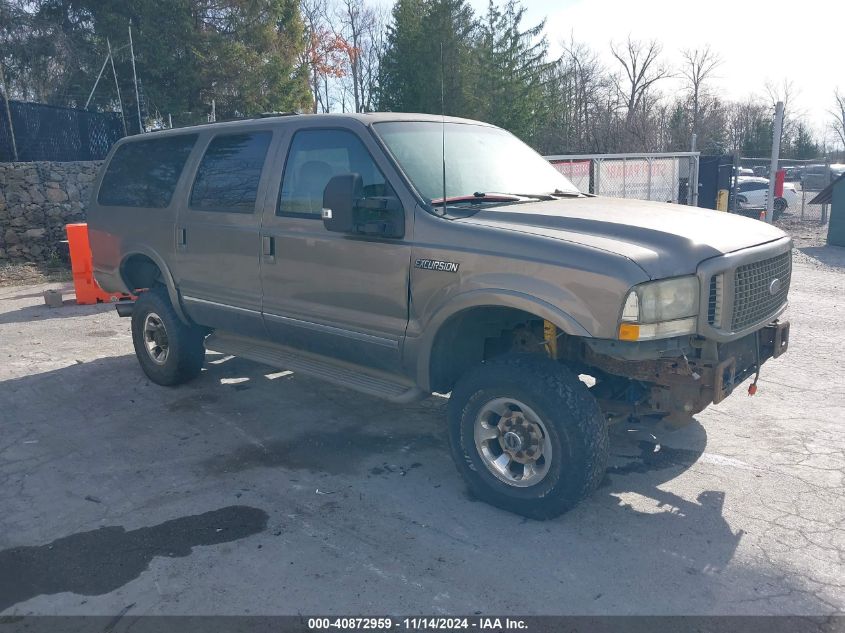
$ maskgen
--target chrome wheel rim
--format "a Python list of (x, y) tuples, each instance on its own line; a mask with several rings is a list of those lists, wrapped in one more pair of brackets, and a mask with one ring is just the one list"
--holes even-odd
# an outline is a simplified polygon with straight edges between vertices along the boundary
[(516, 399), (504, 397), (492, 400), (482, 406), (474, 425), (474, 442), (479, 455), (490, 473), (507, 485), (518, 487), (529, 487), (539, 483), (547, 476), (553, 457), (552, 446), (547, 427), (540, 417), (528, 406)]
[(166, 363), (169, 355), (169, 343), (165, 326), (161, 318), (155, 313), (151, 312), (145, 317), (143, 325), (143, 335), (145, 348), (151, 360), (158, 365), (162, 365)]

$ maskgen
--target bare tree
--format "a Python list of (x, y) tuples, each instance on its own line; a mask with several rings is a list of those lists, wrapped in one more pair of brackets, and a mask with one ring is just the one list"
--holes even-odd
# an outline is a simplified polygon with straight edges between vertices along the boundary
[(328, 104), (323, 103), (319, 70), (317, 59), (318, 34), (325, 24), (326, 6), (325, 0), (300, 0), (300, 9), (305, 28), (306, 44), (301, 60), (309, 70), (309, 83), (313, 100), (313, 112), (328, 111)]
[(624, 76), (616, 79), (619, 92), (624, 95), (626, 100), (626, 117), (629, 121), (640, 108), (647, 93), (657, 81), (672, 76), (672, 71), (659, 60), (662, 49), (662, 45), (655, 40), (644, 42), (633, 39), (629, 36), (625, 44), (621, 46), (611, 43), (611, 52), (613, 56), (622, 66)]
[(831, 128), (839, 142), (845, 150), (845, 93), (841, 93), (838, 87), (834, 92), (835, 108), (829, 111), (833, 119)]
[(766, 80), (765, 89), (768, 97), (770, 101), (773, 113), (777, 102), (782, 101), (784, 104), (784, 111), (782, 135), (782, 142), (786, 145), (791, 144), (794, 138), (798, 121), (805, 116), (803, 112), (797, 110), (795, 106), (795, 101), (799, 93), (799, 91), (792, 80), (785, 79), (779, 84)]
[(372, 106), (373, 87), (377, 77), (378, 61), (381, 51), (385, 21), (385, 13), (374, 6), (370, 6), (363, 0), (339, 0), (337, 13), (342, 30), (338, 34), (350, 43), (347, 49), (354, 111), (359, 112), (370, 110)]
[(560, 62), (561, 97), (563, 102), (570, 105), (566, 125), (566, 145), (577, 151), (587, 151), (597, 123), (594, 116), (607, 90), (606, 73), (596, 53), (583, 43), (577, 42), (570, 35), (570, 40), (562, 44), (564, 52)]
[(692, 132), (698, 134), (700, 130), (702, 111), (706, 109), (705, 101), (706, 95), (706, 82), (711, 79), (715, 71), (722, 62), (719, 56), (708, 45), (701, 49), (686, 49), (681, 52), (684, 62), (680, 72), (687, 81), (690, 93), (692, 116)]

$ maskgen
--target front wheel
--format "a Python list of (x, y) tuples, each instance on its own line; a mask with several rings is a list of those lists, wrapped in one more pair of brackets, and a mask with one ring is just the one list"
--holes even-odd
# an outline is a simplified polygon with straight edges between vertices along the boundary
[(184, 383), (196, 377), (201, 371), (204, 359), (204, 330), (198, 326), (186, 324), (180, 320), (170, 302), (165, 288), (157, 287), (141, 294), (133, 308), (131, 329), (136, 356), (143, 370), (151, 381), (164, 386), (172, 386)]
[(450, 444), (456, 465), (474, 495), (498, 507), (537, 519), (550, 518), (562, 514), (596, 489), (605, 472), (608, 452), (607, 424), (594, 398), (578, 377), (557, 362), (535, 355), (515, 355), (483, 363), (468, 373), (455, 385), (449, 405)]

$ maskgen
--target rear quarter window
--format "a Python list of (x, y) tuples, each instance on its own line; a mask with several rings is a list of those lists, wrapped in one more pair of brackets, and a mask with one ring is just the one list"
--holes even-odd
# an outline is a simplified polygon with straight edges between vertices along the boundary
[(219, 135), (212, 140), (207, 149), (198, 168), (190, 199), (191, 208), (204, 211), (212, 211), (234, 213), (254, 213), (260, 179), (272, 134), (269, 130), (251, 133)]
[(103, 177), (97, 200), (100, 205), (148, 208), (163, 208), (169, 205), (178, 181), (189, 155), (197, 140), (197, 134), (191, 134), (128, 142), (118, 148), (112, 158)]

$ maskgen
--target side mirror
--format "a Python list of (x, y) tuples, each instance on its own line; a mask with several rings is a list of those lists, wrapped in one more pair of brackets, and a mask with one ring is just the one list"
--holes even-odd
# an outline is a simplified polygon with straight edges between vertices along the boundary
[(355, 209), (357, 200), (363, 195), (363, 182), (360, 174), (352, 173), (334, 176), (329, 181), (324, 190), (322, 216), (324, 226), (329, 231), (349, 233), (355, 232)]
[(358, 235), (365, 235), (392, 238), (400, 238), (404, 236), (404, 211), (400, 201), (395, 196), (371, 197), (364, 197), (363, 181), (359, 173), (336, 175), (329, 181), (324, 190), (322, 216), (324, 227), (330, 231)]

